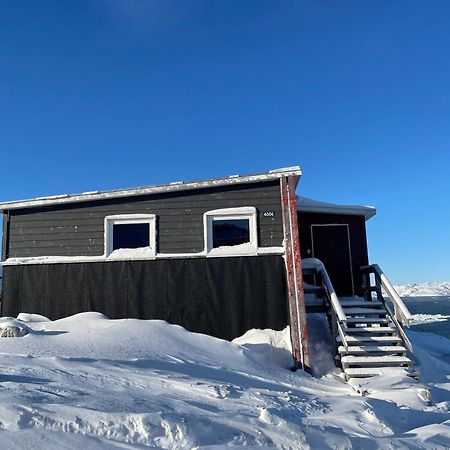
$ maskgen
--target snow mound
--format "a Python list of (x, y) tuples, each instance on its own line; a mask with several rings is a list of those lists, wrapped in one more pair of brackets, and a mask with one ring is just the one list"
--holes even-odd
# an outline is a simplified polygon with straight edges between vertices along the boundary
[(259, 356), (259, 360), (264, 363), (290, 369), (294, 367), (294, 361), (292, 357), (292, 351), (289, 326), (281, 331), (276, 331), (269, 329), (262, 330), (258, 329), (253, 329), (248, 331), (242, 336), (233, 340), (232, 342), (242, 346), (254, 352)]
[(286, 370), (290, 348), (289, 331), (253, 330), (232, 342), (190, 332), (181, 327), (157, 320), (108, 319), (102, 314), (91, 312), (51, 321), (31, 316), (18, 316), (30, 321), (6, 318), (0, 322), (29, 327), (30, 333), (23, 339), (0, 339), (0, 436), (2, 448), (73, 449), (85, 448), (94, 449), (155, 447), (165, 449), (223, 448), (336, 449), (366, 448), (370, 449), (413, 448), (447, 449), (450, 445), (449, 415), (450, 397), (450, 379), (449, 340), (420, 333), (408, 332), (414, 347), (418, 365), (431, 393), (432, 403), (421, 384), (405, 377), (379, 378), (364, 386), (351, 386), (339, 377), (326, 373), (331, 354), (325, 319), (316, 315), (308, 323), (312, 343), (310, 347), (314, 361), (322, 361), (323, 376), (319, 378)]

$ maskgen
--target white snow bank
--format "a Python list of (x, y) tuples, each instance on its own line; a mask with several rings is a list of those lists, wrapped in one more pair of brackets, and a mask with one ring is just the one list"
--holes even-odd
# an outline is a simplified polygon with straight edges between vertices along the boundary
[(260, 356), (260, 361), (266, 364), (270, 364), (288, 369), (294, 368), (294, 361), (292, 357), (292, 350), (290, 336), (290, 330), (287, 326), (283, 331), (276, 331), (268, 329), (263, 330), (257, 329), (253, 329), (248, 331), (242, 336), (233, 340), (232, 342), (251, 350)]
[(427, 282), (429, 283), (417, 284), (412, 284), (400, 285), (394, 286), (396, 290), (401, 297), (432, 296), (450, 296), (450, 282), (445, 282), (441, 283), (437, 282)]
[[(309, 321), (313, 361), (322, 359), (324, 375), (319, 379), (299, 372), (294, 373), (279, 366), (278, 356), (288, 347), (287, 331), (253, 330), (235, 341), (242, 345), (187, 331), (165, 322), (128, 319), (110, 320), (98, 313), (85, 313), (55, 321), (31, 320), (25, 323), (32, 331), (22, 339), (0, 339), (0, 439), (4, 448), (78, 449), (83, 448), (131, 448), (154, 447), (168, 449), (204, 448), (217, 449), (228, 447), (247, 448), (264, 447), (284, 449), (421, 448), (446, 449), (450, 446), (449, 415), (449, 340), (417, 333), (409, 333), (417, 354), (418, 366), (424, 369), (424, 378), (429, 384), (434, 403), (430, 404), (422, 394), (420, 384), (408, 379), (396, 378), (394, 390), (381, 379), (372, 382), (363, 396), (338, 376), (334, 367), (331, 373), (325, 374), (330, 355), (316, 355), (329, 349), (324, 318), (317, 316)], [(267, 345), (273, 346), (273, 352), (259, 352)]]
[(416, 325), (429, 323), (438, 322), (443, 322), (447, 321), (450, 317), (449, 315), (435, 314), (416, 314), (412, 315), (412, 321), (411, 325)]
[(450, 411), (450, 340), (438, 335), (430, 333), (425, 333), (408, 330), (407, 333), (409, 338), (413, 345), (415, 366), (420, 372), (422, 381), (428, 384), (431, 389), (433, 402), (443, 410)]

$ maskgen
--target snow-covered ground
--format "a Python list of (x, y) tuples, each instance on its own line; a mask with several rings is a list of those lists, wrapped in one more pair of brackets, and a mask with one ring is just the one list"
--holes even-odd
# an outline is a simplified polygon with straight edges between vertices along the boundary
[(197, 448), (218, 449), (230, 446), (239, 448), (270, 447), (290, 449), (369, 449), (420, 448), (445, 449), (450, 447), (450, 342), (443, 337), (410, 332), (425, 386), (395, 372), (353, 386), (345, 382), (333, 364), (327, 322), (316, 314), (309, 318), (311, 347), (316, 377), (286, 369), (291, 365), (288, 329), (280, 332), (253, 330), (232, 343), (207, 336), (188, 332), (182, 328), (160, 321), (110, 320), (97, 313), (84, 313), (52, 322), (35, 316), (21, 315), (21, 320), (3, 319), (0, 328), (17, 327), (26, 336), (0, 339), (0, 448), (78, 449), (123, 448)]
[(441, 283), (437, 282), (427, 282), (429, 283), (417, 284), (412, 284), (400, 285), (394, 286), (397, 291), (401, 297), (431, 296), (450, 296), (450, 282), (445, 282)]

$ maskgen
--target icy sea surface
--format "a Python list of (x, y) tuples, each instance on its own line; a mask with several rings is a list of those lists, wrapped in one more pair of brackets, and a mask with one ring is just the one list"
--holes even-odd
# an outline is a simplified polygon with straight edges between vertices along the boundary
[(437, 297), (429, 297), (403, 297), (404, 302), (414, 317), (414, 321), (411, 327), (412, 331), (417, 331), (433, 333), (450, 339), (450, 297), (446, 296)]

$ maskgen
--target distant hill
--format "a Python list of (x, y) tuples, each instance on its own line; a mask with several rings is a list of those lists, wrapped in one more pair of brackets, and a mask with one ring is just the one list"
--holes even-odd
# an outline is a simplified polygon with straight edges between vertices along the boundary
[(410, 284), (394, 286), (397, 291), (401, 297), (429, 296), (450, 296), (450, 282), (429, 282), (421, 284)]

